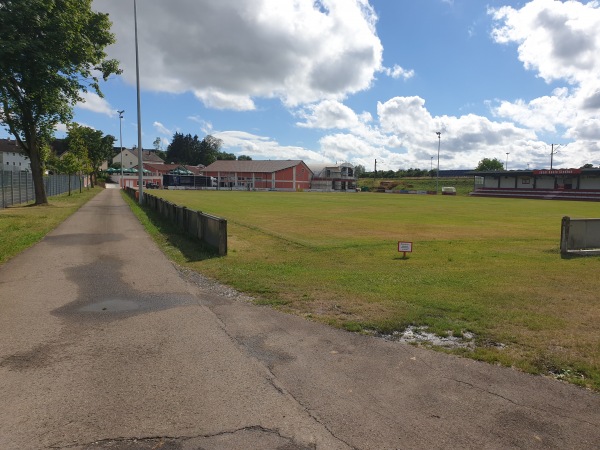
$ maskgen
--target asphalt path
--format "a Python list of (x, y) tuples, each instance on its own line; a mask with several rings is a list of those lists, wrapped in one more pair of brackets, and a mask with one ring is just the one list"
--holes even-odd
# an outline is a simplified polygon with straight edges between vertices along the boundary
[(172, 264), (153, 243), (116, 190), (104, 190), (39, 243), (0, 267), (0, 449), (281, 449), (550, 449), (600, 449), (600, 395), (553, 380), (402, 344), (336, 330), (303, 319), (253, 305), (234, 292)]

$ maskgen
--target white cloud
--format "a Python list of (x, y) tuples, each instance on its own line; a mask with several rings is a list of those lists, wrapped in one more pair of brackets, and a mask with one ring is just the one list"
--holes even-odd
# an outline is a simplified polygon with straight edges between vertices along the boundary
[(306, 121), (297, 123), (298, 126), (308, 128), (314, 128), (329, 129), (334, 128), (343, 129), (354, 128), (361, 122), (362, 118), (370, 118), (370, 115), (359, 118), (352, 109), (337, 101), (333, 100), (326, 100), (316, 105), (312, 105), (297, 114)]
[(596, 57), (600, 51), (600, 35), (597, 31), (600, 27), (600, 11), (598, 2), (592, 1), (585, 3), (573, 1), (532, 0), (520, 9), (516, 9), (509, 6), (489, 10), (497, 24), (492, 34), (497, 43), (517, 43), (519, 58), (527, 69), (535, 70), (547, 82), (564, 79), (572, 83), (582, 83), (591, 77), (596, 79), (600, 69), (600, 60)]
[(157, 132), (162, 134), (170, 136), (173, 135), (172, 131), (168, 129), (161, 123), (157, 121), (156, 120), (153, 124), (154, 127)]
[(412, 78), (415, 74), (414, 70), (407, 70), (403, 68), (398, 65), (394, 65), (394, 67), (392, 68), (383, 67), (382, 72), (391, 77), (395, 79), (401, 78), (405, 80)]
[(186, 118), (191, 121), (195, 122), (200, 125), (200, 130), (205, 134), (212, 134), (213, 128), (213, 126), (211, 122), (205, 120), (198, 116), (190, 116)]
[(600, 59), (596, 57), (600, 52), (600, 3), (596, 1), (586, 2), (568, 1), (532, 0), (519, 9), (507, 6), (489, 11), (496, 23), (492, 36), (496, 42), (503, 44), (517, 44), (518, 56), (525, 68), (534, 71), (547, 82), (565, 82), (567, 86), (554, 89), (550, 95), (528, 100), (502, 101), (492, 110), (496, 116), (514, 121), (539, 133), (562, 133), (563, 138), (575, 140), (564, 153), (574, 165), (595, 160), (593, 152), (600, 134), (597, 130), (600, 123)]
[(556, 132), (558, 126), (570, 123), (577, 117), (577, 110), (576, 105), (567, 88), (558, 88), (553, 91), (551, 96), (545, 96), (534, 99), (528, 103), (522, 100), (518, 100), (514, 102), (501, 101), (499, 106), (493, 108), (493, 112), (498, 116), (512, 120), (520, 124), (536, 131), (551, 132)]
[[(145, 89), (175, 93), (192, 92), (210, 108), (250, 110), (255, 108), (253, 98), (278, 98), (292, 106), (328, 99), (341, 99), (350, 94), (369, 88), (376, 72), (380, 70), (383, 49), (375, 29), (377, 17), (367, 0), (296, 0), (292, 2), (277, 0), (180, 0), (173, 2), (146, 0), (137, 4), (141, 83)], [(118, 42), (109, 48), (110, 56), (119, 59), (124, 70), (123, 76), (130, 84), (134, 82), (133, 12), (130, 2), (108, 2), (96, 0), (93, 7), (110, 15)]]
[(83, 92), (80, 94), (83, 99), (83, 101), (78, 102), (76, 106), (79, 108), (101, 114), (104, 114), (110, 117), (115, 117), (117, 114), (115, 109), (111, 107), (109, 103), (103, 98), (92, 92)]
[(271, 159), (275, 157), (278, 159), (304, 160), (306, 162), (331, 162), (320, 153), (306, 149), (302, 147), (290, 146), (282, 146), (276, 141), (270, 138), (240, 131), (213, 132), (213, 136), (223, 140), (223, 149), (238, 155), (244, 154), (250, 156), (254, 159)]

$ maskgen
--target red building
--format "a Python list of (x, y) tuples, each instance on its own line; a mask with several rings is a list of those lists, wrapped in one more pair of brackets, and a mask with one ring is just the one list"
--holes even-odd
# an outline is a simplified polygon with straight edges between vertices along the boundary
[(293, 191), (311, 188), (312, 172), (302, 160), (289, 160), (285, 161), (273, 160), (257, 160), (245, 161), (219, 160), (201, 170), (201, 175), (216, 177), (219, 188), (250, 189), (264, 189)]

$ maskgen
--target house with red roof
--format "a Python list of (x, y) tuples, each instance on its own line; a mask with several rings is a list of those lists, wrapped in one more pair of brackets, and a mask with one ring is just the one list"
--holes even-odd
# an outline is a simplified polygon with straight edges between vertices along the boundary
[(303, 161), (299, 160), (218, 160), (201, 170), (201, 175), (215, 177), (219, 188), (244, 189), (261, 189), (295, 191), (299, 190), (310, 189), (313, 173)]

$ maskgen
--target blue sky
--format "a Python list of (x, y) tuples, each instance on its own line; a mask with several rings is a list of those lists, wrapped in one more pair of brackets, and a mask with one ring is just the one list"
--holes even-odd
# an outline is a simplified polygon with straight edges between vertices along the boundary
[[(208, 0), (137, 0), (142, 96), (142, 127), (144, 148), (151, 148), (156, 136), (161, 138), (165, 150), (174, 132), (203, 136), (209, 133), (224, 140), (223, 150), (255, 159), (302, 159), (309, 162), (352, 162), (372, 170), (376, 158), (380, 169), (430, 168), (431, 157), (437, 158), (438, 142), (436, 131), (440, 131), (440, 169), (471, 169), (484, 157), (501, 159), (510, 168), (549, 168), (551, 144), (560, 144), (554, 158), (554, 167), (578, 167), (586, 163), (600, 164), (600, 5), (596, 2), (537, 0), (530, 1), (470, 0)], [(119, 137), (118, 109), (124, 109), (123, 146), (137, 145), (133, 0), (94, 0), (94, 9), (109, 13), (118, 42), (108, 49), (110, 56), (120, 60), (124, 73), (101, 85), (105, 98), (90, 95), (75, 110), (75, 121)]]

